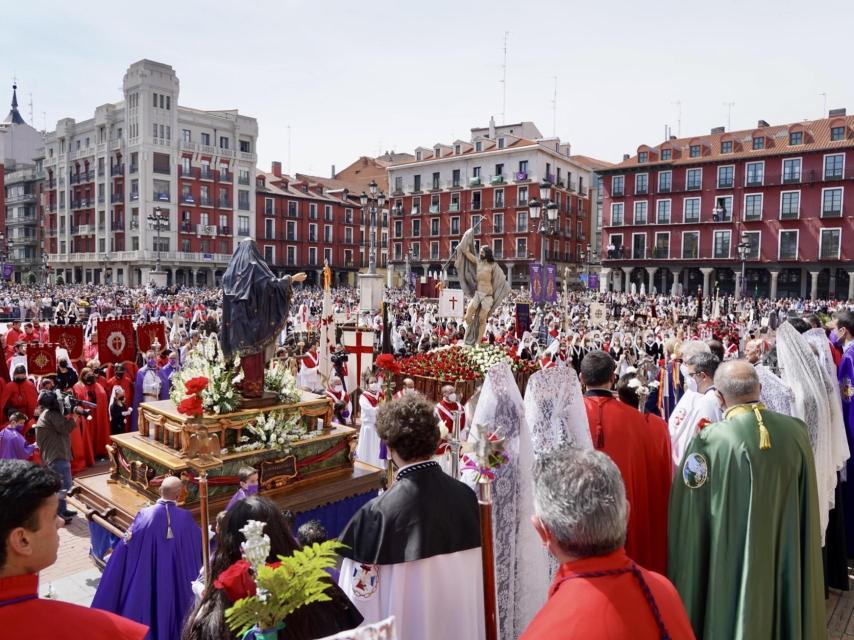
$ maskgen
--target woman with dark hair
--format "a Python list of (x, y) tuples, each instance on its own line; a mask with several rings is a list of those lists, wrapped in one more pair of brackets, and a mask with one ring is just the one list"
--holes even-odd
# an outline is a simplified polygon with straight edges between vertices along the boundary
[[(240, 531), (250, 519), (265, 522), (264, 532), (270, 539), (271, 547), (268, 562), (276, 562), (280, 555), (287, 556), (299, 548), (281, 512), (274, 502), (264, 497), (251, 496), (233, 505), (228, 511), (219, 528), (217, 549), (211, 561), (211, 576), (202, 600), (188, 618), (182, 636), (182, 640), (232, 640), (238, 637), (229, 630), (225, 620), (225, 611), (233, 604), (224, 591), (213, 586), (215, 579), (241, 557), (240, 544), (246, 540)], [(333, 600), (326, 602), (318, 602), (299, 609), (285, 619), (285, 628), (279, 632), (279, 640), (310, 640), (327, 636), (357, 627), (363, 620), (362, 616), (344, 594), (342, 590), (330, 580), (330, 586), (326, 594)]]

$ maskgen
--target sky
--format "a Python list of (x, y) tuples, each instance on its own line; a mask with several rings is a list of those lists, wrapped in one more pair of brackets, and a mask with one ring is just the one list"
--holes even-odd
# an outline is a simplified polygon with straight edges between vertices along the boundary
[[(285, 170), (326, 176), (363, 156), (467, 139), (472, 126), (532, 120), (542, 132), (572, 143), (572, 152), (616, 162), (642, 144), (660, 144), (667, 124), (675, 135), (700, 135), (731, 120), (733, 130), (755, 127), (759, 118), (775, 124), (818, 118), (826, 108), (846, 107), (854, 115), (854, 85), (851, 81), (849, 37), (854, 25), (854, 2), (843, 0), (758, 0), (691, 2), (670, 0), (577, 2), (411, 0), (346, 2), (335, 0), (246, 0), (242, 2), (153, 0), (137, 5), (96, 0), (74, 3), (33, 0), (4, 9), (0, 27), (0, 99), (5, 100), (13, 77), (18, 78), (20, 111), (28, 121), (31, 93), (35, 127), (52, 129), (59, 118), (88, 119), (99, 104), (120, 101), (123, 74), (132, 61), (147, 58), (172, 65), (181, 82), (179, 104), (202, 109), (236, 109), (259, 120), (258, 165), (267, 171), (272, 160), (282, 160)], [(509, 31), (506, 73), (506, 108), (503, 97), (504, 34)]]

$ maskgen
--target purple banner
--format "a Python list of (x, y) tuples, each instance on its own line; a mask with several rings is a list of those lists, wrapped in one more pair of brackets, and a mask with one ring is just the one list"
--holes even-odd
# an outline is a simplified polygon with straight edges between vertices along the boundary
[(557, 288), (556, 265), (552, 264), (545, 265), (544, 286), (544, 300), (553, 303), (557, 301)]
[(3, 279), (8, 280), (10, 279), (14, 270), (14, 265), (8, 263), (4, 263), (2, 267), (2, 275)]
[(598, 290), (600, 286), (599, 279), (599, 274), (591, 273), (589, 278), (588, 287), (589, 289)]
[(534, 303), (541, 303), (544, 299), (543, 276), (543, 270), (541, 264), (534, 263), (529, 266), (530, 284), (531, 298)]

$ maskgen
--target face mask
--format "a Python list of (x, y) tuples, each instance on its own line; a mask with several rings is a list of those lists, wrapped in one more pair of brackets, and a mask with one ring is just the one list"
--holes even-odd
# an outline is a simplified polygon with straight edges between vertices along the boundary
[(334, 385), (333, 387), (333, 391), (337, 393), (338, 393), (342, 390), (342, 386), (340, 385)]
[(372, 392), (377, 392), (381, 390), (381, 384), (377, 382), (373, 382), (375, 383), (370, 383), (369, 388)]
[(118, 379), (122, 379), (124, 375), (124, 372), (117, 372), (116, 374), (116, 378)]
[(150, 369), (151, 368), (155, 367), (156, 363), (156, 361), (152, 358), (147, 360), (147, 365)]
[(15, 382), (19, 384), (23, 383), (26, 379), (25, 377), (16, 377), (15, 380)]
[(250, 484), (252, 485), (248, 485), (244, 488), (244, 492), (248, 495), (256, 495), (258, 492), (258, 485), (256, 484)]
[(456, 393), (452, 393), (448, 395), (448, 401), (452, 403), (456, 403), (458, 398), (458, 397)]

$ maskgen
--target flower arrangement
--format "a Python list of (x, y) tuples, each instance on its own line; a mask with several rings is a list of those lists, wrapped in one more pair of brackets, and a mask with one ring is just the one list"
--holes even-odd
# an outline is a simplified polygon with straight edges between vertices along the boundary
[(286, 364), (280, 360), (276, 360), (265, 372), (264, 379), (264, 388), (277, 394), (279, 402), (286, 404), (293, 404), (301, 401), (301, 394), (296, 384), (296, 380)]
[(187, 380), (184, 386), (184, 390), (186, 397), (177, 404), (177, 408), (178, 412), (193, 417), (197, 417), (203, 415), (203, 407), (202, 394), (207, 387), (209, 380), (203, 376), (199, 376)]
[(478, 482), (483, 478), (494, 481), (496, 470), (505, 464), (509, 462), (509, 457), (504, 448), (504, 439), (499, 437), (497, 431), (486, 434), (485, 440), (481, 439), (476, 440), (473, 444), (467, 443), (466, 447), (470, 452), (463, 456), (461, 469), (465, 471), (472, 471), (475, 475), (474, 481)]
[(492, 366), (504, 362), (508, 363), (514, 372), (532, 373), (540, 368), (538, 363), (519, 359), (513, 351), (494, 345), (480, 344), (472, 347), (458, 345), (441, 347), (425, 354), (418, 354), (401, 360), (399, 364), (401, 373), (405, 375), (433, 378), (448, 383), (455, 383), (459, 381), (468, 381), (483, 378)]
[(251, 451), (266, 448), (286, 448), (292, 443), (299, 440), (306, 435), (307, 431), (298, 411), (289, 412), (282, 410), (276, 410), (265, 414), (261, 413), (253, 420), (246, 424), (245, 429), (249, 435), (243, 435), (239, 438), (241, 443), (233, 448), (234, 452)]
[(278, 556), (278, 562), (267, 564), (270, 548), (270, 538), (262, 532), (266, 522), (249, 521), (241, 530), (246, 540), (241, 546), (243, 558), (234, 563), (214, 580), (214, 587), (222, 590), (233, 603), (225, 612), (225, 620), (231, 630), (240, 637), (276, 637), (276, 632), (284, 627), (284, 619), (296, 610), (312, 603), (332, 600), (326, 592), (332, 585), (327, 570), (336, 565), (336, 551), (343, 545), (336, 541), (329, 541), (295, 550), (290, 556)]
[[(216, 335), (212, 335), (202, 339), (196, 347), (189, 351), (183, 367), (173, 375), (170, 396), (178, 407), (190, 395), (196, 395), (199, 399), (185, 405), (185, 409), (195, 411), (200, 400), (202, 412), (194, 414), (199, 416), (204, 413), (223, 414), (234, 412), (240, 405), (240, 396), (235, 387), (243, 378), (243, 374), (239, 367), (239, 360), (236, 356), (232, 362), (226, 361), (218, 345)], [(199, 392), (191, 393), (187, 386), (192, 379), (207, 378), (206, 386)]]

